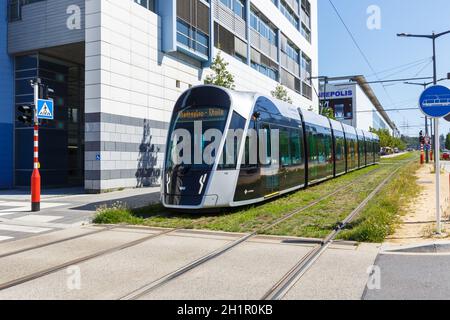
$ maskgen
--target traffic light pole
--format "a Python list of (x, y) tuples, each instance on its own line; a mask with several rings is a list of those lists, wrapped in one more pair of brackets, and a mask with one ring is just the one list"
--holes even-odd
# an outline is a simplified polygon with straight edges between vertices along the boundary
[(41, 179), (39, 171), (39, 124), (37, 110), (39, 95), (40, 82), (39, 79), (33, 83), (34, 93), (34, 154), (33, 171), (31, 179), (31, 211), (36, 212), (40, 211), (41, 182)]

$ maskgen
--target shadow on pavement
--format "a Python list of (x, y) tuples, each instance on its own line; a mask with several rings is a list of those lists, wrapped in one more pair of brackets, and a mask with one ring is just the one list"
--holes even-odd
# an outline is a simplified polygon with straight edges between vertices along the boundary
[(122, 198), (95, 202), (90, 203), (76, 207), (69, 208), (71, 210), (88, 211), (96, 211), (100, 207), (105, 206), (109, 207), (115, 204), (119, 203), (124, 205), (130, 208), (138, 208), (142, 207), (159, 202), (160, 192), (151, 193)]

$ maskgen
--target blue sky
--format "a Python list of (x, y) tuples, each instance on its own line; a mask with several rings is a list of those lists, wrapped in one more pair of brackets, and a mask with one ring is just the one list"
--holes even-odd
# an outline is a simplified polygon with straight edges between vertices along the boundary
[[(381, 80), (389, 79), (432, 76), (432, 40), (413, 38), (397, 38), (396, 33), (431, 34), (432, 30), (438, 33), (450, 30), (450, 0), (332, 0), (376, 72)], [(318, 0), (319, 6), (319, 72), (321, 76), (337, 76), (359, 74), (365, 75), (369, 81), (378, 80), (361, 55), (334, 11), (328, 0)], [(386, 85), (372, 84), (373, 88), (385, 109), (417, 107), (419, 96), (423, 88), (418, 86), (411, 86), (401, 83), (393, 85)], [(403, 134), (417, 136), (419, 132), (424, 126), (423, 114), (419, 111), (388, 112)], [(437, 64), (438, 78), (445, 77), (450, 70), (450, 34), (437, 40)], [(370, 30), (367, 26), (368, 15), (367, 10), (370, 5), (377, 5), (381, 11), (381, 30)], [(441, 119), (440, 133), (447, 133), (450, 129), (450, 123)], [(450, 86), (450, 81), (446, 81), (439, 84)], [(385, 71), (402, 65), (405, 66), (389, 71)]]

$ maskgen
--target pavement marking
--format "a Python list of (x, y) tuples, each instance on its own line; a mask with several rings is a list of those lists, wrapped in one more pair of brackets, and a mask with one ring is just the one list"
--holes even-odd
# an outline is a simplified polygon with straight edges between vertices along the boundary
[[(12, 215), (13, 214), (28, 212), (31, 212), (31, 207), (30, 203), (26, 202), (7, 202), (7, 205), (12, 207), (16, 207), (17, 208), (12, 208), (4, 209), (0, 210), (0, 216)], [(41, 209), (47, 209), (64, 206), (69, 205), (68, 203), (50, 203), (42, 202), (41, 205)]]
[(7, 231), (19, 232), (28, 233), (40, 233), (52, 230), (51, 228), (46, 228), (36, 227), (26, 226), (14, 225), (0, 224), (0, 230)]
[(55, 216), (37, 215), (28, 215), (17, 218), (12, 219), (16, 221), (35, 222), (44, 222), (42, 223), (51, 222), (60, 219), (65, 218), (62, 216)]
[(0, 242), (8, 240), (13, 239), (13, 237), (4, 236), (0, 236)]

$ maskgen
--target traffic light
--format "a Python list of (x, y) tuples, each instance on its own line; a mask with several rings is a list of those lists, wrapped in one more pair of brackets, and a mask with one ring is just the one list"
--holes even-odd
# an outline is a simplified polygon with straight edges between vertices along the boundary
[(425, 137), (423, 135), (423, 131), (420, 131), (419, 136), (419, 143), (424, 145), (425, 143)]
[(18, 109), (19, 112), (22, 113), (22, 114), (18, 116), (18, 120), (23, 123), (29, 125), (33, 123), (33, 106), (19, 106)]
[(43, 84), (41, 84), (39, 88), (39, 98), (42, 99), (49, 99), (49, 95), (52, 94), (54, 94), (54, 90), (47, 85)]

